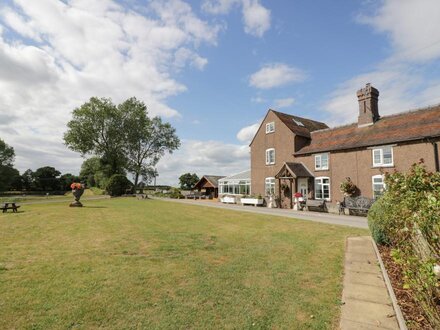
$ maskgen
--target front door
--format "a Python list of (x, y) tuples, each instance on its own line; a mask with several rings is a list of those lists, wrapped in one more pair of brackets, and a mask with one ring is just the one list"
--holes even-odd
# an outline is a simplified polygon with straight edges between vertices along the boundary
[(299, 178), (298, 181), (298, 189), (299, 191), (303, 196), (306, 200), (308, 196), (308, 178)]

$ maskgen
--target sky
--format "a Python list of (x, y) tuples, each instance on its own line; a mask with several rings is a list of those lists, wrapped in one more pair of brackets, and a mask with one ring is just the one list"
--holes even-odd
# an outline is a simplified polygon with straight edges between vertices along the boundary
[(146, 103), (150, 116), (160, 116), (175, 127), (182, 143), (179, 150), (162, 158), (158, 165), (158, 184), (177, 185), (179, 176), (186, 172), (215, 175), (229, 175), (248, 169), (250, 165), (249, 143), (269, 108), (325, 122), (330, 126), (337, 126), (356, 121), (358, 109), (356, 91), (369, 83), (380, 90), (379, 109), (381, 116), (440, 103), (440, 0), (353, 0), (334, 1), (264, 0), (127, 0), (123, 1), (99, 0), (0, 0), (0, 137), (16, 150), (15, 165), (21, 172), (43, 166), (53, 166), (61, 172), (77, 174), (85, 158), (67, 148), (62, 138), (73, 111), (94, 96), (111, 98), (116, 104), (134, 96)]

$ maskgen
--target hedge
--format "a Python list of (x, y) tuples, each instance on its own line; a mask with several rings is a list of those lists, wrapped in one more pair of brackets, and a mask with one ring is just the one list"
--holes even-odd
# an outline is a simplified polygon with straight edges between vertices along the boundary
[(417, 164), (413, 165), (408, 173), (396, 172), (385, 176), (386, 191), (382, 197), (372, 206), (368, 215), (369, 226), (373, 237), (377, 243), (391, 246), (394, 261), (402, 266), (405, 285), (403, 287), (411, 289), (410, 293), (416, 301), (420, 304), (433, 328), (440, 329), (440, 279), (435, 271), (440, 265), (440, 173), (427, 171), (422, 160)]

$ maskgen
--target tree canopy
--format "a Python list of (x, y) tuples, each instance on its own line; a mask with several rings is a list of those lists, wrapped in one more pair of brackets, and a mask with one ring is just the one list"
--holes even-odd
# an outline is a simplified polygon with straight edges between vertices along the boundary
[(134, 174), (134, 186), (136, 187), (139, 181), (139, 176), (151, 174), (154, 170), (155, 165), (165, 153), (171, 153), (180, 147), (180, 141), (175, 130), (169, 123), (163, 123), (160, 117), (155, 117), (151, 119), (148, 116), (147, 108), (144, 103), (133, 97), (127, 100), (118, 106), (119, 109), (125, 116), (123, 123), (126, 143), (124, 145), (125, 156), (127, 159), (127, 170)]
[(0, 138), (0, 166), (12, 166), (14, 161), (15, 156), (15, 152), (13, 148), (7, 144)]
[(73, 118), (68, 122), (67, 126), (68, 130), (64, 135), (65, 144), (73, 151), (79, 152), (83, 155), (89, 154), (99, 156), (101, 160), (110, 166), (112, 174), (123, 173), (123, 168), (125, 163), (125, 159), (123, 151), (124, 138), (123, 125), (123, 115), (119, 109), (114, 105), (110, 99), (93, 97), (87, 102), (73, 110)]
[[(157, 176), (154, 168), (161, 157), (166, 153), (170, 153), (179, 148), (180, 142), (175, 130), (169, 123), (165, 123), (158, 117), (150, 118), (145, 104), (133, 97), (128, 99), (117, 106), (109, 99), (92, 97), (88, 102), (73, 111), (73, 118), (67, 125), (68, 129), (64, 136), (65, 144), (71, 149), (84, 155), (88, 154), (99, 157), (101, 173), (108, 179), (115, 174), (125, 174), (125, 170), (133, 174), (135, 188), (141, 176), (147, 179), (153, 174)], [(84, 170), (80, 176), (84, 177), (87, 173), (89, 179), (92, 172)], [(98, 169), (95, 165), (94, 175)]]
[(193, 189), (193, 188), (198, 181), (199, 181), (199, 177), (194, 172), (193, 174), (189, 173), (184, 173), (186, 174), (182, 174), (179, 178), (179, 181), (181, 189), (189, 190)]

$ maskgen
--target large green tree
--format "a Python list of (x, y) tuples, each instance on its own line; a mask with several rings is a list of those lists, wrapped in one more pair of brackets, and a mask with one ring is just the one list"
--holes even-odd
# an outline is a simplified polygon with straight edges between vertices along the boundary
[(7, 144), (0, 138), (0, 166), (12, 166), (14, 161), (15, 156), (15, 152), (13, 148)]
[(50, 190), (56, 190), (60, 188), (59, 185), (59, 177), (61, 173), (53, 167), (47, 166), (39, 168), (33, 173), (33, 174), (35, 182), (37, 189), (45, 191)]
[(149, 118), (146, 105), (142, 102), (133, 97), (120, 104), (118, 108), (123, 116), (123, 130), (125, 134), (125, 138), (124, 149), (127, 160), (127, 170), (133, 174), (134, 178), (134, 188), (138, 184), (140, 176), (147, 176), (152, 172), (154, 167), (160, 159), (166, 153), (171, 153), (180, 147), (180, 141), (175, 130), (169, 123), (163, 122), (160, 117)]
[(73, 111), (73, 119), (67, 123), (68, 130), (64, 135), (65, 144), (72, 150), (79, 152), (83, 155), (87, 154), (92, 155), (99, 156), (102, 162), (109, 165), (111, 170), (111, 174), (124, 173), (124, 168), (126, 164), (126, 159), (123, 151), (125, 134), (123, 130), (124, 125), (123, 121), (124, 117), (120, 110), (114, 105), (110, 99), (92, 97), (89, 101)]
[(17, 181), (17, 177), (19, 176), (19, 171), (13, 168), (13, 164), (15, 156), (15, 152), (13, 148), (7, 144), (0, 138), (0, 191), (8, 190), (12, 187), (13, 183)]
[(95, 186), (105, 190), (108, 181), (111, 176), (111, 169), (109, 165), (104, 164), (100, 158), (95, 156), (85, 160), (81, 166), (80, 175), (81, 180), (86, 182), (89, 187)]
[(186, 174), (182, 174), (179, 178), (179, 181), (181, 189), (189, 190), (193, 189), (193, 188), (198, 181), (199, 181), (199, 177), (194, 172), (193, 174), (189, 173), (184, 173)]

